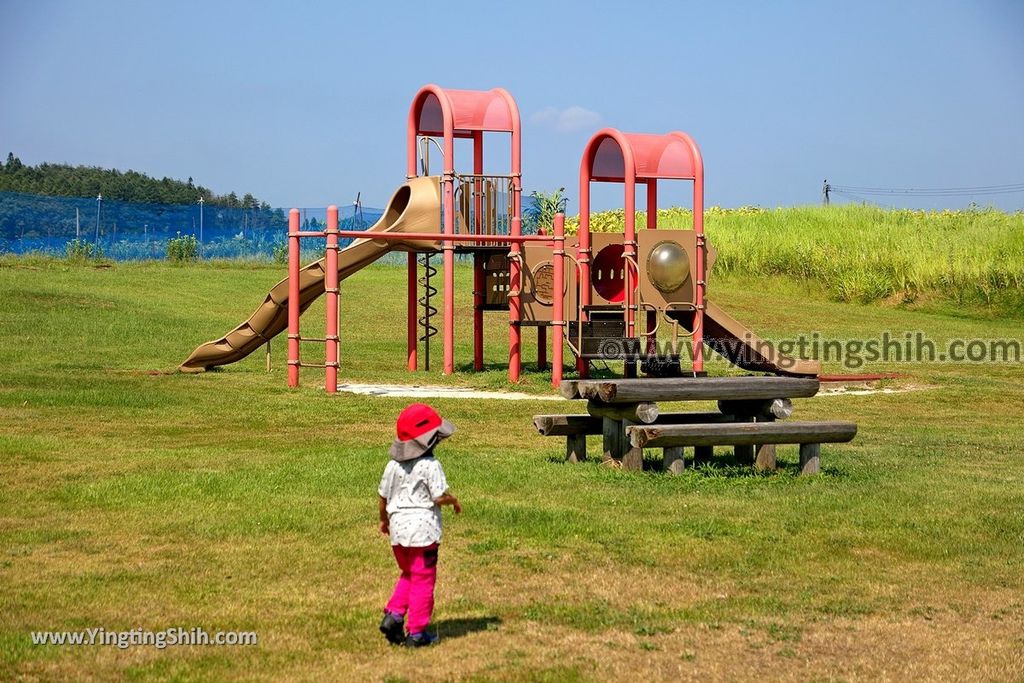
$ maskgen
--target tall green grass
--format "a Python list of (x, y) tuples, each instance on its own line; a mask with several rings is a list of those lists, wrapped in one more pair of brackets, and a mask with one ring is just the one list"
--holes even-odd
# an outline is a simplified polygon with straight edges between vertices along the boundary
[[(1008, 213), (992, 209), (974, 209), (959, 211), (892, 210), (858, 205), (822, 207), (707, 209), (704, 227), (711, 243), (719, 251), (714, 272), (754, 275), (784, 275), (818, 282), (834, 301), (868, 302), (891, 298), (910, 303), (923, 295), (938, 295), (960, 303), (996, 305), (1024, 312), (1024, 212)], [(623, 230), (623, 210), (601, 212), (591, 217), (592, 232), (611, 232)], [(677, 207), (658, 211), (661, 228), (689, 228), (692, 224), (692, 211)], [(578, 216), (567, 220), (567, 233), (578, 229)], [(637, 226), (646, 225), (646, 212), (637, 212)]]

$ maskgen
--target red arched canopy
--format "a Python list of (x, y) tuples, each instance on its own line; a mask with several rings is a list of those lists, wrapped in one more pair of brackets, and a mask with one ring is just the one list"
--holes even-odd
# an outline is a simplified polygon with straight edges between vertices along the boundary
[[(606, 129), (596, 133), (587, 146), (584, 158), (590, 160), (589, 169), (591, 180), (610, 182), (625, 182), (629, 175), (640, 181), (651, 179), (694, 179), (703, 172), (700, 152), (693, 140), (684, 133), (676, 132), (663, 135), (628, 133), (623, 133), (614, 129)], [(632, 174), (627, 173), (626, 159), (632, 160)]]
[(423, 87), (415, 96), (410, 111), (410, 122), (419, 135), (441, 136), (445, 134), (446, 123), (450, 124), (451, 133), (456, 137), (471, 137), (475, 131), (507, 132), (519, 131), (519, 112), (511, 95), (503, 89), (497, 88), (485, 91), (446, 89), (431, 84)]

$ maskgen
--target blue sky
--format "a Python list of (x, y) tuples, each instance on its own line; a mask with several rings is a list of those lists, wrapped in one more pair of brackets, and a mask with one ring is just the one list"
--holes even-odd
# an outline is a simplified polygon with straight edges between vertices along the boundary
[[(709, 205), (792, 205), (818, 202), (822, 179), (845, 185), (888, 187), (957, 187), (1024, 183), (1024, 2), (592, 2), (448, 3), (362, 2), (69, 2), (0, 0), (0, 154), (12, 150), (26, 163), (49, 161), (122, 168), (185, 179), (189, 176), (217, 192), (249, 192), (278, 206), (313, 206), (349, 202), (359, 190), (368, 205), (381, 205), (404, 177), (404, 129), (410, 98), (424, 82), (459, 88), (506, 87), (519, 102), (524, 124), (524, 185), (528, 190), (566, 187), (575, 211), (580, 153), (591, 132), (606, 125), (637, 132), (689, 131), (703, 148)], [(970, 196), (883, 202), (933, 207), (967, 205)], [(1008, 209), (1024, 208), (1024, 193), (975, 198)], [(619, 205), (620, 192), (605, 186), (594, 192), (598, 207)], [(508, 160), (498, 138), (488, 140), (495, 172)], [(663, 204), (686, 203), (683, 186), (662, 195)]]

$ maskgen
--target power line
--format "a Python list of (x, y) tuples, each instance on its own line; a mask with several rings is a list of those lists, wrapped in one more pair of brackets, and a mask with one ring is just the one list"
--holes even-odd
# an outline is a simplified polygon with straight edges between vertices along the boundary
[(876, 203), (870, 200), (848, 192), (844, 191), (837, 190), (833, 187), (829, 186), (832, 193), (866, 204), (876, 205)]
[(855, 191), (862, 194), (885, 196), (901, 195), (906, 196), (935, 197), (978, 196), (991, 195), (1012, 194), (1024, 192), (1024, 187), (1018, 189), (1006, 190), (986, 190), (951, 192), (926, 192), (920, 191), (916, 192), (896, 191), (872, 191), (840, 186), (833, 186), (829, 189), (836, 191)]
[(873, 195), (900, 195), (940, 197), (947, 196), (977, 196), (1019, 193), (1024, 193), (1024, 183), (1018, 183), (969, 187), (935, 188), (889, 188), (846, 185), (838, 185), (829, 183), (829, 190), (837, 192), (854, 192), (858, 194)]
[(846, 186), (842, 186), (849, 189), (870, 190), (883, 190), (887, 191), (892, 190), (915, 191), (966, 191), (977, 190), (1000, 189), (1024, 187), (1024, 182), (1014, 183), (996, 185), (974, 186), (944, 188), (889, 188), (866, 186), (856, 186), (852, 185)]

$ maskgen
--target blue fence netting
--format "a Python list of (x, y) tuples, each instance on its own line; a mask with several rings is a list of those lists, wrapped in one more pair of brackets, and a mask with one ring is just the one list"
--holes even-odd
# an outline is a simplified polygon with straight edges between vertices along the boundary
[[(97, 245), (105, 257), (117, 260), (159, 259), (166, 257), (168, 241), (179, 236), (194, 235), (200, 243), (199, 252), (202, 258), (273, 258), (276, 250), (286, 248), (288, 209), (228, 208), (205, 205), (172, 205), (0, 192), (0, 253), (40, 253), (64, 256), (68, 244), (76, 239)], [(345, 205), (339, 207), (340, 228), (348, 230), (363, 230), (373, 225), (382, 215), (382, 209)], [(303, 229), (320, 230), (326, 225), (326, 207), (300, 209)], [(325, 239), (303, 239), (303, 252), (323, 251)], [(352, 240), (341, 240), (343, 246)]]
[[(165, 259), (169, 240), (183, 236), (195, 236), (199, 243), (199, 257), (207, 259), (230, 258), (280, 259), (286, 246), (288, 208), (227, 208), (200, 204), (178, 205), (102, 200), (94, 198), (50, 196), (0, 191), (0, 253), (65, 255), (69, 244), (77, 239), (97, 246), (104, 257), (116, 260)], [(340, 227), (344, 230), (366, 230), (382, 216), (383, 210), (350, 204), (339, 206)], [(302, 229), (317, 231), (326, 226), (326, 207), (300, 209)], [(326, 241), (322, 239), (306, 238), (301, 242), (304, 255), (322, 253)], [(534, 228), (530, 220), (534, 206), (533, 198), (523, 195), (524, 231), (532, 232)], [(343, 247), (352, 241), (348, 239), (340, 242)]]

